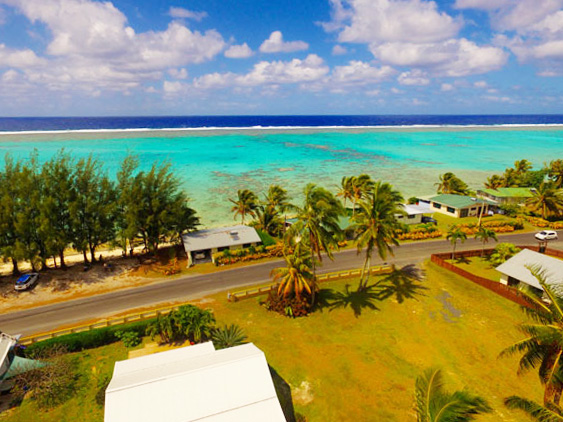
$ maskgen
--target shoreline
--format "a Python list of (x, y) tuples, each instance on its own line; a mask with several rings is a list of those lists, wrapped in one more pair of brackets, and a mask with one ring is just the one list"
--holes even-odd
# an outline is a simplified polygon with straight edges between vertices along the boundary
[(225, 127), (158, 128), (131, 128), (109, 129), (75, 129), (53, 130), (23, 131), (0, 131), (0, 141), (10, 141), (10, 137), (45, 138), (56, 136), (58, 141), (61, 137), (76, 140), (85, 139), (89, 136), (101, 137), (105, 135), (120, 138), (124, 138), (146, 134), (152, 137), (178, 137), (188, 135), (212, 136), (216, 134), (241, 133), (249, 134), (272, 133), (293, 133), (300, 134), (330, 132), (353, 133), (380, 132), (444, 132), (473, 131), (536, 131), (563, 130), (563, 123), (548, 123), (546, 124), (505, 124), (483, 125), (386, 125), (370, 126), (366, 125), (354, 126), (273, 126)]

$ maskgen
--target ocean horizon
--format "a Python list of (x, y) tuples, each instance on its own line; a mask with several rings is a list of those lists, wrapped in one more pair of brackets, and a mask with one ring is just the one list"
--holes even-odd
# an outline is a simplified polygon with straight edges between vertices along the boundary
[(216, 116), (182, 117), (16, 118), (0, 118), (0, 151), (19, 159), (27, 159), (33, 149), (38, 151), (40, 161), (46, 161), (62, 148), (78, 159), (93, 154), (113, 178), (127, 153), (139, 156), (141, 170), (147, 170), (155, 162), (168, 161), (180, 179), (205, 227), (226, 225), (234, 222), (229, 198), (235, 198), (239, 189), (250, 189), (262, 196), (273, 182), (288, 190), (295, 201), (300, 201), (300, 193), (308, 182), (319, 184), (336, 193), (342, 177), (366, 173), (377, 179), (392, 183), (405, 197), (433, 195), (440, 174), (451, 170), (475, 189), (481, 187), (486, 178), (495, 173), (500, 174), (517, 160), (528, 159), (536, 169), (556, 158), (563, 158), (563, 115), (537, 115), (453, 116)]

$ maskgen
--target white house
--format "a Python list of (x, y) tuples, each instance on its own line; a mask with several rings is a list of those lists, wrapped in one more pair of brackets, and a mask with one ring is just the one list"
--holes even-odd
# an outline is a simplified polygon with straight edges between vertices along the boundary
[(112, 379), (106, 390), (105, 407), (105, 422), (153, 422), (157, 421), (176, 422), (286, 422), (285, 417), (277, 397), (264, 353), (251, 343), (221, 350), (215, 350), (212, 342), (200, 344), (131, 359), (126, 361), (116, 362)]
[(252, 227), (241, 225), (235, 226), (202, 230), (182, 235), (183, 244), (188, 258), (188, 266), (194, 265), (198, 261), (207, 261), (211, 260), (214, 253), (228, 249), (233, 250), (257, 245), (262, 242), (256, 230)]
[(536, 277), (533, 276), (529, 268), (537, 268), (543, 270), (547, 284), (556, 288), (563, 288), (563, 261), (559, 259), (527, 249), (524, 249), (495, 269), (501, 273), (501, 283), (513, 286), (521, 283), (525, 283), (538, 290), (538, 293), (543, 290)]
[(431, 213), (432, 211), (427, 203), (421, 202), (418, 204), (401, 204), (401, 205), (405, 212), (405, 215), (401, 214), (396, 214), (395, 216), (397, 219), (399, 221), (406, 224), (418, 224), (422, 223), (422, 218), (424, 213)]

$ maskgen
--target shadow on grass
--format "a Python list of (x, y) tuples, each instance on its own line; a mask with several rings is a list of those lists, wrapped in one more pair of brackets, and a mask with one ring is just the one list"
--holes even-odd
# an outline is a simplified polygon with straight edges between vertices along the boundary
[(351, 290), (349, 284), (346, 285), (344, 292), (339, 292), (332, 289), (322, 289), (317, 293), (316, 308), (321, 310), (327, 307), (330, 311), (341, 308), (351, 308), (355, 317), (359, 317), (365, 309), (375, 311), (379, 310), (377, 303), (394, 296), (398, 303), (402, 303), (407, 299), (415, 299), (419, 296), (424, 296), (424, 291), (429, 289), (421, 284), (424, 278), (424, 272), (414, 265), (407, 265), (401, 268), (395, 268), (381, 280), (374, 284), (361, 287)]
[(455, 263), (470, 264), (471, 262), (471, 261), (468, 257), (464, 256), (458, 256), (454, 261)]
[(277, 396), (283, 411), (285, 418), (287, 422), (296, 422), (296, 419), (293, 402), (292, 400), (291, 389), (289, 385), (277, 372), (274, 368), (268, 365)]

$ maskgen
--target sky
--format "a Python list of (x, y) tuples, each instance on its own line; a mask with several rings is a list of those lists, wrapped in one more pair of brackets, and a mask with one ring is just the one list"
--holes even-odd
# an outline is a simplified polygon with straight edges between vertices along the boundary
[(218, 115), (423, 114), (538, 114), (563, 112), (563, 0), (175, 0), (0, 0), (0, 116)]

